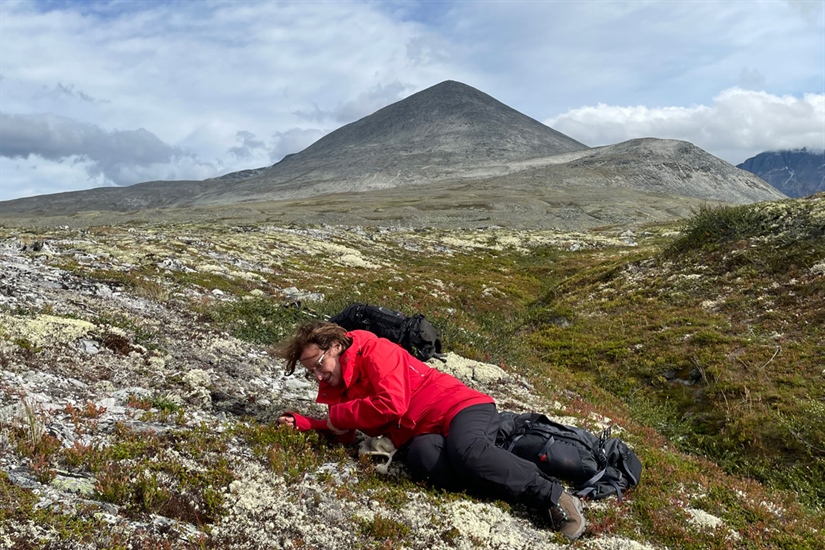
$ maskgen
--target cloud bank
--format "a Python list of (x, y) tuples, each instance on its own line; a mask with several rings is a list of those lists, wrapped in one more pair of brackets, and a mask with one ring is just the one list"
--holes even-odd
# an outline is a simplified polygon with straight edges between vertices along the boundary
[(671, 106), (656, 108), (641, 106), (615, 106), (602, 104), (574, 109), (544, 121), (548, 125), (590, 146), (608, 145), (640, 137), (653, 137), (686, 140), (735, 165), (763, 151), (770, 150), (806, 148), (825, 151), (825, 94), (805, 94), (801, 97), (772, 95), (767, 93), (731, 88), (714, 97), (711, 104), (688, 107)]
[(46, 160), (61, 162), (68, 160), (75, 162), (79, 159), (87, 159), (86, 170), (92, 178), (100, 176), (116, 185), (134, 184), (134, 178), (147, 169), (157, 165), (170, 165), (182, 157), (189, 156), (178, 148), (164, 143), (155, 135), (144, 129), (107, 131), (93, 125), (50, 114), (20, 115), (0, 113), (0, 155), (12, 159), (36, 156)]

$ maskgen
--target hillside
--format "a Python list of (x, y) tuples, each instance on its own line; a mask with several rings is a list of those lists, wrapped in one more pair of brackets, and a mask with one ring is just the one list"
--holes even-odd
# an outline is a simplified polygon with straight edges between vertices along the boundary
[(766, 151), (750, 158), (736, 167), (755, 174), (789, 197), (803, 197), (825, 191), (825, 152), (815, 152), (804, 149), (798, 150)]
[[(465, 222), (479, 217), (478, 210), (503, 210), (504, 217), (517, 218), (522, 210), (529, 219), (522, 227), (538, 227), (547, 216), (566, 220), (571, 202), (581, 223), (568, 228), (615, 224), (611, 219), (660, 221), (676, 210), (686, 211), (698, 201), (719, 201), (737, 204), (780, 199), (786, 197), (761, 180), (688, 143), (648, 138), (592, 149), (519, 112), (473, 87), (447, 80), (334, 131), (308, 147), (270, 167), (245, 170), (205, 181), (147, 182), (125, 187), (109, 187), (0, 202), (0, 212), (6, 220), (95, 216), (119, 220), (124, 212), (134, 217), (189, 221), (201, 218), (203, 208), (222, 218), (236, 215), (237, 210), (254, 210), (256, 221), (277, 220), (286, 202), (314, 198), (315, 210), (323, 212), (327, 196), (346, 203), (345, 211), (362, 210), (361, 217), (380, 224), (385, 216), (363, 211), (362, 202), (413, 203), (415, 221), (434, 219), (433, 225), (442, 226), (444, 210), (453, 210)], [(590, 210), (599, 213), (604, 204), (613, 205), (608, 220), (587, 220)], [(635, 202), (652, 215), (639, 217)], [(404, 210), (392, 222), (410, 219)], [(640, 200), (626, 197), (634, 193)]]
[(417, 229), (308, 225), (184, 223), (106, 225), (86, 228), (0, 227), (0, 548), (549, 548), (567, 546), (525, 508), (432, 491), (409, 480), (403, 466), (394, 461), (385, 476), (352, 448), (332, 446), (312, 436), (274, 429), (270, 423), (281, 410), (313, 410), (313, 383), (286, 375), (267, 348), (312, 315), (330, 314), (353, 301), (370, 301), (408, 312), (421, 311), (442, 330), (449, 359), (442, 367), (494, 396), (502, 409), (540, 411), (595, 430), (608, 425), (635, 448), (645, 465), (642, 484), (624, 499), (587, 503), (588, 531), (574, 546), (593, 549), (717, 548), (820, 548), (825, 546), (823, 496), (822, 364), (825, 345), (825, 196), (719, 209), (704, 208), (679, 225), (653, 225), (637, 230)]

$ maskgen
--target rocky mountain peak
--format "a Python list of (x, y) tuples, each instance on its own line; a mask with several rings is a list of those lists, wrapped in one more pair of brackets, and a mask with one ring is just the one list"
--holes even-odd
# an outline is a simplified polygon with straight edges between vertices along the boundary
[(303, 159), (337, 154), (343, 148), (350, 152), (365, 149), (397, 150), (401, 154), (455, 153), (474, 158), (495, 159), (512, 161), (585, 149), (585, 145), (521, 113), (488, 95), (468, 85), (453, 81), (445, 81), (383, 108), (324, 137), (301, 153)]
[(790, 197), (802, 197), (825, 191), (825, 151), (815, 151), (803, 148), (794, 150), (766, 151), (746, 160), (736, 167), (755, 174), (776, 188)]

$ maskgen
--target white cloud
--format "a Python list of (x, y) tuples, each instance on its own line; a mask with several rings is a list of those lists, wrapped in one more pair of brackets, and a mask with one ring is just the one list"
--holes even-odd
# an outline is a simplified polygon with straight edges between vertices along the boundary
[(89, 161), (85, 169), (92, 179), (100, 177), (117, 185), (126, 185), (140, 182), (142, 177), (157, 173), (160, 167), (160, 174), (168, 174), (169, 170), (162, 168), (186, 156), (193, 156), (165, 143), (143, 128), (123, 131), (118, 130), (108, 131), (91, 124), (82, 123), (66, 118), (48, 114), (22, 115), (0, 113), (0, 155), (11, 159), (35, 156), (51, 161), (76, 163), (74, 159), (81, 158)]
[(349, 123), (369, 115), (378, 110), (390, 104), (401, 100), (405, 95), (409, 95), (410, 87), (396, 81), (386, 85), (376, 85), (351, 100), (339, 103), (337, 107), (327, 111), (321, 109), (315, 104), (311, 110), (298, 110), (294, 112), (299, 118), (318, 123), (331, 120), (343, 124)]
[(299, 152), (307, 147), (325, 135), (320, 130), (310, 129), (293, 128), (284, 132), (275, 133), (272, 138), (272, 144), (270, 145), (269, 160), (273, 163), (280, 161), (286, 155)]
[(253, 133), (245, 131), (237, 131), (236, 138), (240, 144), (234, 147), (229, 148), (228, 152), (236, 158), (240, 160), (250, 159), (253, 155), (253, 151), (266, 148), (263, 141), (257, 139)]
[(722, 92), (707, 106), (649, 108), (644, 106), (616, 106), (602, 104), (574, 109), (545, 121), (549, 126), (590, 146), (605, 145), (640, 137), (653, 137), (686, 140), (733, 164), (737, 164), (765, 150), (802, 148), (825, 149), (825, 94), (806, 94), (801, 97), (780, 96), (734, 88)]
[[(32, 157), (12, 159), (0, 156), (0, 200), (9, 200), (17, 198), (94, 187), (112, 186), (100, 178), (95, 179), (89, 176), (86, 170), (91, 163), (87, 160), (80, 158), (73, 158), (65, 159), (61, 162), (52, 161), (38, 157)], [(54, 182), (61, 182), (60, 186), (56, 186)]]

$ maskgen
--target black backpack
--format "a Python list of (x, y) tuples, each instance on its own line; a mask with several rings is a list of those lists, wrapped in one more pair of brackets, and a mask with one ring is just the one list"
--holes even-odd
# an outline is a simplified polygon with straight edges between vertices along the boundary
[(409, 317), (399, 312), (379, 306), (375, 306), (362, 303), (356, 303), (349, 306), (329, 320), (343, 327), (347, 330), (366, 330), (400, 345), (421, 361), (426, 361), (433, 357), (444, 360), (441, 352), (442, 346), (439, 332), (419, 313)]
[(574, 486), (576, 496), (599, 500), (615, 493), (621, 502), (623, 492), (636, 486), (640, 480), (642, 465), (636, 454), (619, 438), (611, 438), (609, 428), (598, 436), (585, 429), (554, 422), (542, 414), (534, 413), (519, 414), (504, 411), (500, 413), (501, 419), (496, 445), (537, 464), (546, 475), (568, 482)]

